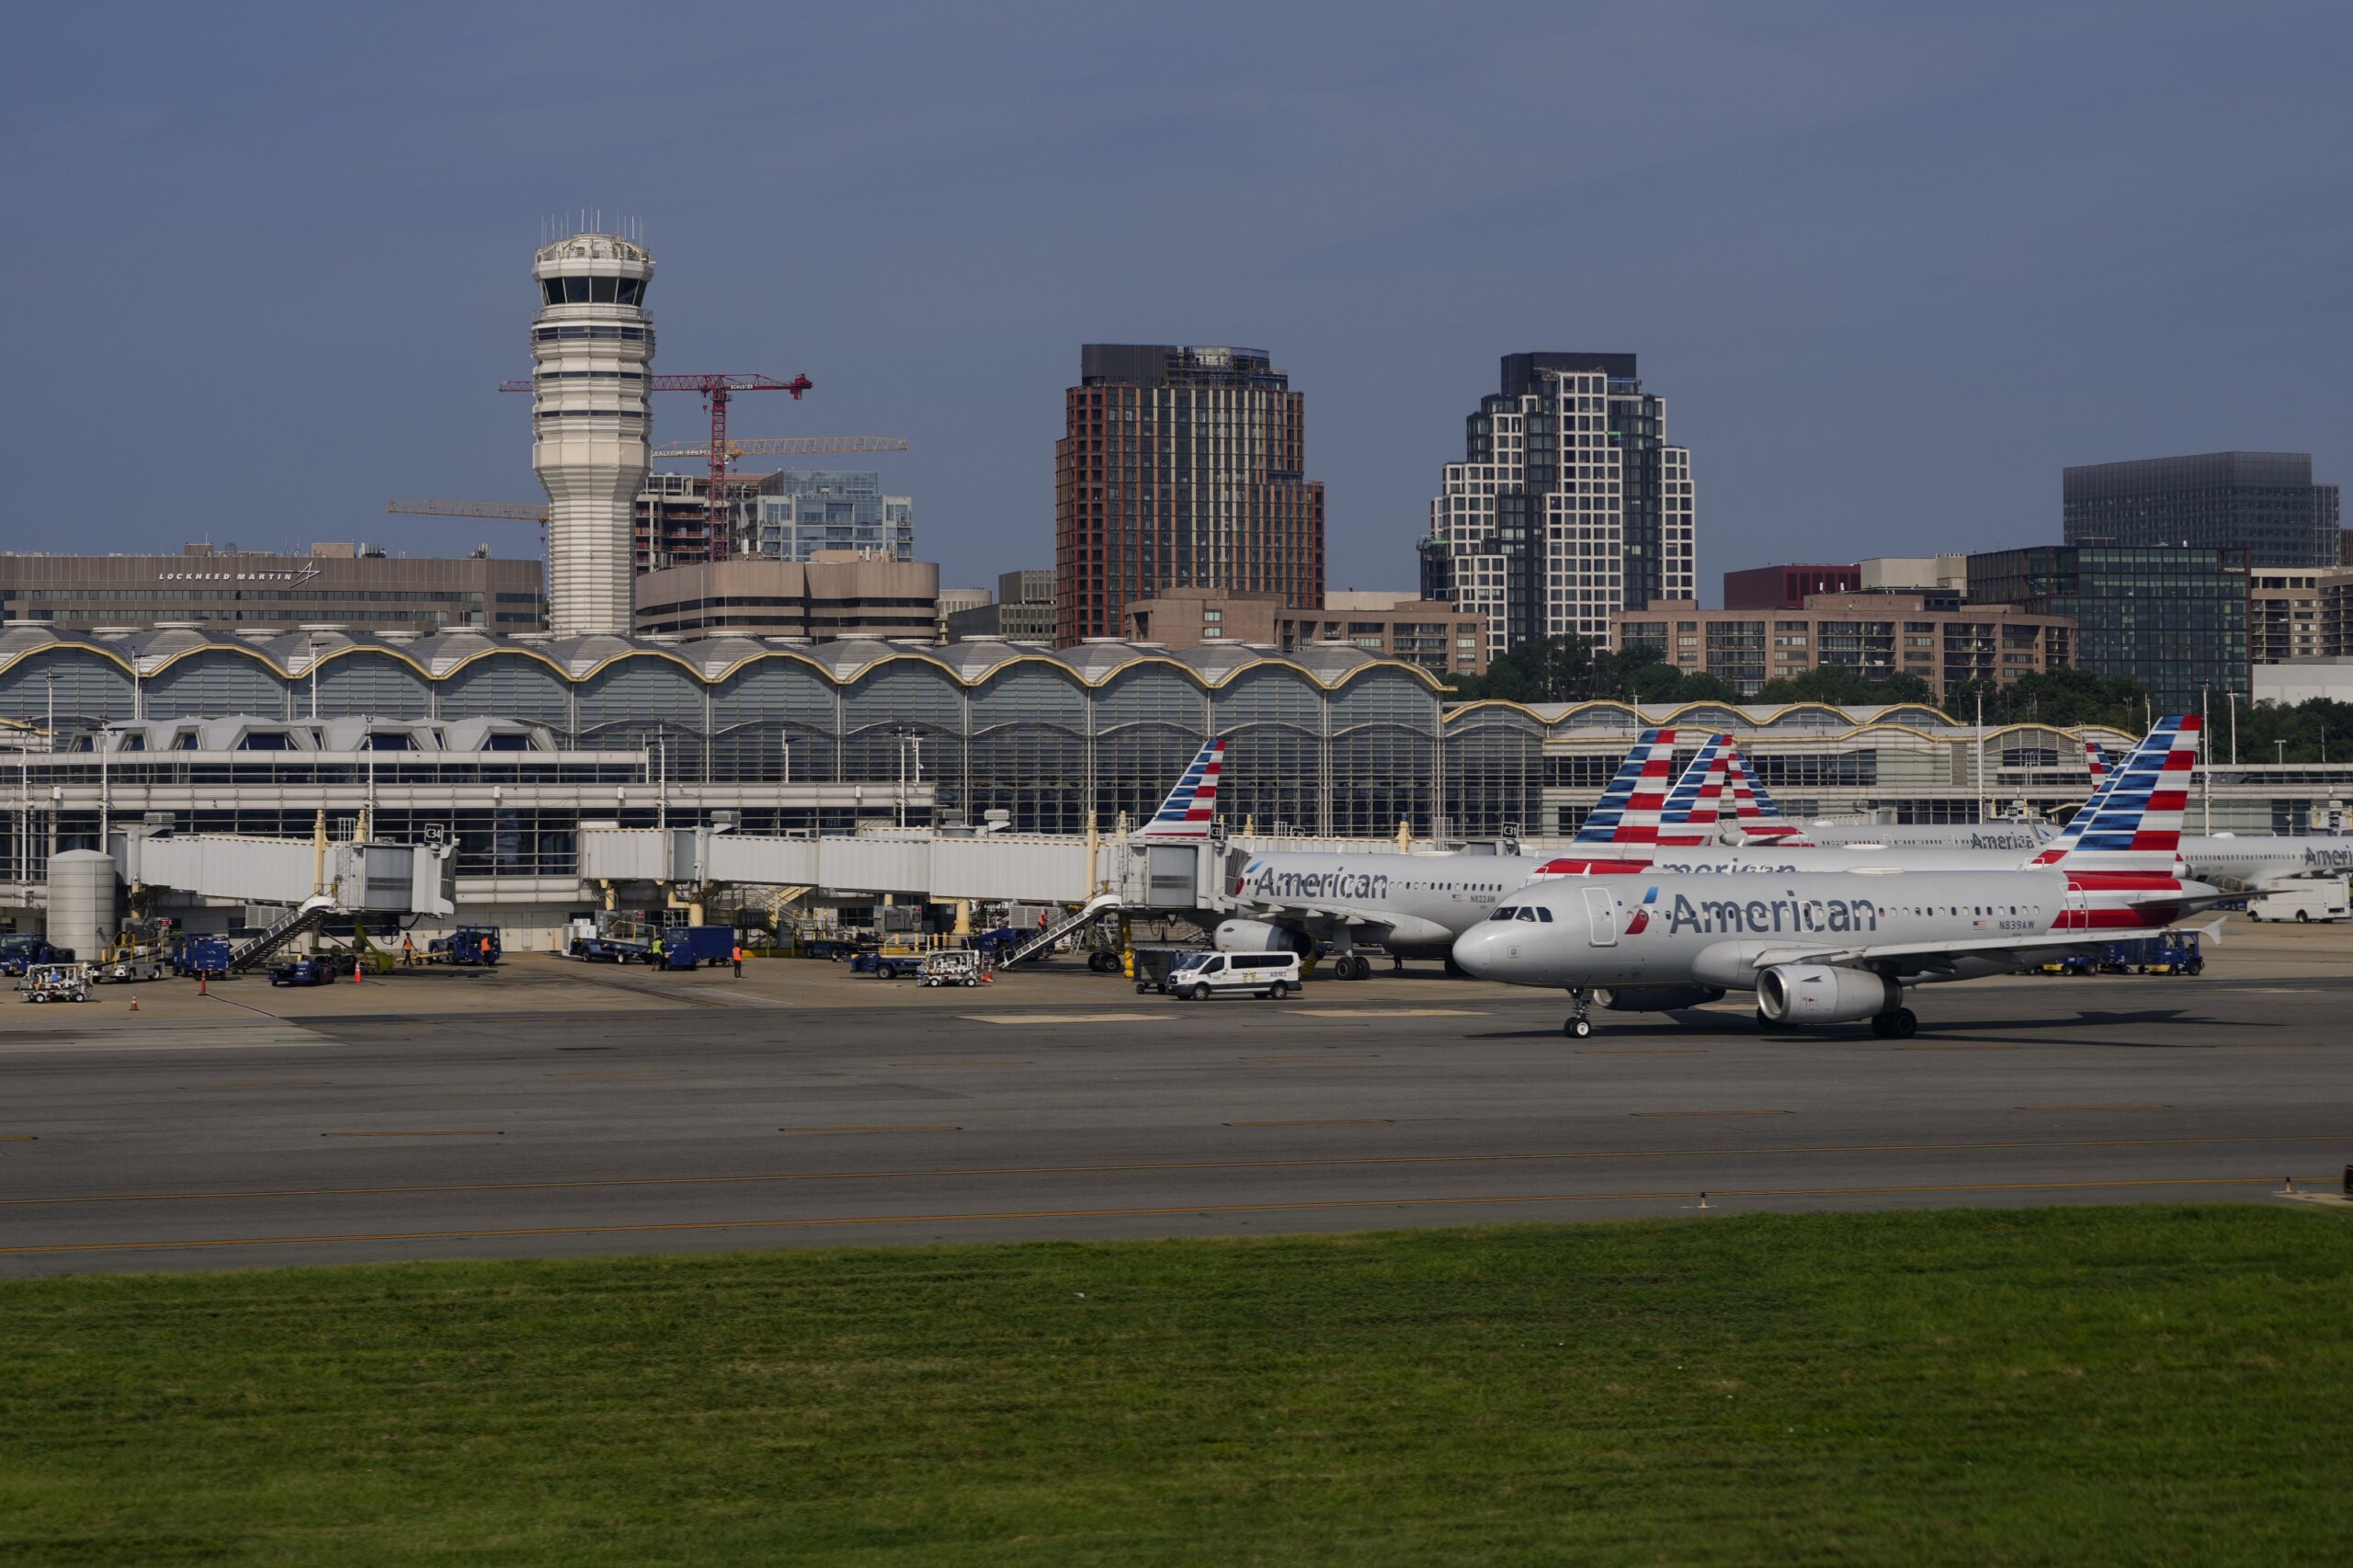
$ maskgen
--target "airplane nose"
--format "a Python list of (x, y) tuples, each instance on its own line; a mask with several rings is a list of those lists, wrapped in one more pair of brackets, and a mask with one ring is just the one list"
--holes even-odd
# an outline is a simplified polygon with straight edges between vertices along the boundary
[(1493, 922), (1482, 922), (1456, 938), (1451, 949), (1453, 962), (1474, 977), (1489, 978), (1492, 957), (1498, 951), (1496, 935), (1488, 928)]

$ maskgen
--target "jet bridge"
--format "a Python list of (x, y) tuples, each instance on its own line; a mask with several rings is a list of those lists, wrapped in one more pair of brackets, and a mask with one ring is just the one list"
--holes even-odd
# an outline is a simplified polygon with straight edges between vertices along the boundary
[(446, 917), (455, 913), (453, 846), (447, 845), (403, 845), (364, 841), (335, 843), (230, 835), (181, 835), (135, 828), (113, 835), (111, 848), (121, 880), (132, 887), (165, 888), (209, 899), (295, 906), (326, 895), (339, 912)]
[(1079, 904), (1116, 892), (1120, 907), (1171, 913), (1217, 909), (1226, 847), (1222, 843), (1162, 843), (1093, 835), (938, 835), (921, 830), (847, 836), (781, 837), (741, 835), (724, 828), (684, 827), (670, 829), (591, 829), (580, 835), (580, 873), (594, 882), (643, 881), (679, 886), (745, 884), (806, 886), (835, 892), (886, 892), (943, 902), (961, 900)]

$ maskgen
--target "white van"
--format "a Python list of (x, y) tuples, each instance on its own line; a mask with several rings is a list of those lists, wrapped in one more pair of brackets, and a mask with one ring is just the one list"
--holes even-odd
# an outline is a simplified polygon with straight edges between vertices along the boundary
[(2346, 879), (2336, 877), (2301, 881), (2287, 883), (2250, 900), (2247, 912), (2254, 921), (2325, 922), (2341, 920), (2353, 916), (2353, 904), (2348, 903)]
[(1200, 953), (1196, 960), (1171, 969), (1167, 990), (1181, 997), (1199, 1002), (1220, 994), (1242, 993), (1270, 999), (1281, 999), (1300, 988), (1302, 980), (1299, 955), (1288, 952)]

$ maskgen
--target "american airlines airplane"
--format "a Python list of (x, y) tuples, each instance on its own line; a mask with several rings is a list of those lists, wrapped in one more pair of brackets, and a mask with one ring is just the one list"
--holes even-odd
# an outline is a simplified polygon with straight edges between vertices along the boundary
[(1573, 1006), (1563, 1032), (1586, 1039), (1592, 1005), (1622, 1011), (1680, 1011), (1753, 985), (1760, 1021), (1767, 1028), (1869, 1020), (1880, 1038), (1910, 1038), (1918, 1021), (1903, 998), (1906, 987), (2020, 971), (2052, 955), (2123, 932), (2157, 929), (2228, 895), (2179, 875), (2177, 846), (2201, 725), (2196, 715), (2165, 719), (2059, 836), (2014, 869), (1925, 869), (1885, 864), (1842, 870), (1787, 870), (1753, 880), (1681, 879), (1660, 866), (1635, 876), (1558, 878), (1516, 891), (1453, 945), (1454, 961), (1470, 973), (1518, 984), (1567, 988)]
[(1335, 946), (1334, 975), (1350, 980), (1369, 977), (1371, 964), (1353, 949), (1359, 942), (1378, 945), (1396, 959), (1449, 956), (1454, 938), (1483, 919), (1502, 894), (1531, 881), (1558, 877), (1638, 876), (1648, 872), (1777, 874), (1870, 869), (2015, 870), (2040, 838), (2007, 846), (1861, 846), (1844, 847), (1765, 842), (1729, 846), (1716, 845), (1722, 801), (1735, 798), (1743, 822), (1782, 826), (1739, 771), (1728, 735), (1709, 735), (1679, 780), (1668, 786), (1677, 731), (1644, 731), (1564, 854), (1518, 857), (1388, 850), (1345, 854), (1268, 852), (1252, 856), (1233, 877), (1227, 896), (1243, 912), (1217, 926), (1213, 941), (1222, 950), (1314, 950), (1320, 942)]
[[(1791, 848), (1809, 846), (1861, 849), (1877, 843), (1902, 849), (2030, 850), (2050, 840), (2057, 830), (2044, 824), (2010, 821), (1969, 824), (1799, 824), (1781, 818), (1762, 786), (1749, 779), (1744, 762), (1734, 751), (1727, 756), (1727, 790), (1732, 801), (1731, 824), (1736, 843)], [(2342, 875), (2353, 870), (2353, 835), (2181, 835), (2178, 849), (2188, 876), (2234, 892), (2266, 892), (2300, 879)], [(2110, 772), (2106, 753), (2097, 741), (2086, 742), (2086, 763), (2096, 799)]]

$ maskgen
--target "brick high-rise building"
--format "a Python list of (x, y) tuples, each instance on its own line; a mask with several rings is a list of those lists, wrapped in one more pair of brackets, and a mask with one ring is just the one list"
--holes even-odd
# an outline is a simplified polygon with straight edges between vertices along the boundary
[(1262, 349), (1096, 344), (1083, 346), (1081, 381), (1066, 392), (1066, 435), (1056, 446), (1056, 642), (1066, 646), (1086, 637), (1121, 635), (1125, 605), (1175, 586), (1273, 593), (1292, 608), (1321, 608), (1324, 576), (1324, 487), (1304, 478), (1304, 401)]

